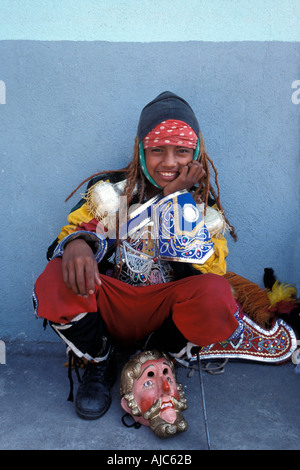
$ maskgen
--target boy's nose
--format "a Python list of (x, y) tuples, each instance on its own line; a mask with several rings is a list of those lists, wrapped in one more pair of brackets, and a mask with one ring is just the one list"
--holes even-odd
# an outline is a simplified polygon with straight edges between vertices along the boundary
[(176, 165), (176, 160), (175, 155), (172, 149), (168, 149), (166, 152), (164, 159), (164, 165), (167, 166), (171, 167), (175, 165)]

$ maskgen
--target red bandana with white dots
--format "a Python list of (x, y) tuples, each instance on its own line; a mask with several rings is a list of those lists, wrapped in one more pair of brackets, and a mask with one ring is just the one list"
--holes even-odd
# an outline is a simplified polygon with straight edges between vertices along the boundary
[(144, 149), (149, 148), (160, 146), (169, 145), (173, 145), (186, 147), (195, 149), (197, 144), (197, 136), (193, 129), (189, 125), (182, 121), (176, 120), (167, 120), (162, 122), (153, 129), (143, 140), (143, 145)]

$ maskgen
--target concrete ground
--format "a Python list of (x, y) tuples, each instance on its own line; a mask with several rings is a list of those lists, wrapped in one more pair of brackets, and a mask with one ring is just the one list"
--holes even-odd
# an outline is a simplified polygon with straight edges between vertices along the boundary
[[(0, 364), (0, 450), (102, 450), (121, 452), (143, 450), (160, 451), (164, 453), (203, 450), (208, 449), (201, 400), (199, 375), (196, 370), (192, 377), (188, 377), (188, 368), (178, 367), (178, 379), (184, 386), (189, 408), (183, 413), (190, 426), (186, 432), (165, 440), (159, 439), (148, 427), (128, 428), (122, 424), (121, 419), (124, 413), (120, 405), (119, 390), (119, 382), (115, 384), (112, 391), (113, 399), (111, 408), (101, 419), (93, 421), (82, 420), (76, 414), (73, 403), (68, 401), (69, 385), (67, 369), (64, 365), (67, 359), (63, 343), (12, 342), (6, 345), (6, 364)], [(205, 393), (207, 419), (211, 450), (293, 450), (300, 449), (300, 375), (296, 373), (296, 368), (292, 361), (281, 365), (273, 365), (255, 362), (229, 361), (221, 375), (213, 375), (203, 372), (203, 382)], [(75, 392), (78, 385), (75, 372), (74, 375)]]

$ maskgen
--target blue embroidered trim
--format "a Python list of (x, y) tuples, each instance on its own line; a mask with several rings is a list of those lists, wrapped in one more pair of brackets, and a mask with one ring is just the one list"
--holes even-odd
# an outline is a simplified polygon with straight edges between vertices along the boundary
[(153, 208), (154, 213), (155, 233), (160, 258), (162, 259), (193, 263), (204, 264), (207, 259), (214, 253), (214, 246), (201, 214), (191, 194), (185, 190), (174, 193), (161, 199)]
[(53, 253), (52, 259), (63, 256), (65, 245), (72, 240), (77, 238), (81, 238), (87, 240), (95, 242), (96, 250), (94, 254), (97, 262), (98, 263), (102, 260), (107, 250), (107, 240), (101, 235), (94, 232), (83, 231), (79, 231), (68, 235), (58, 244)]

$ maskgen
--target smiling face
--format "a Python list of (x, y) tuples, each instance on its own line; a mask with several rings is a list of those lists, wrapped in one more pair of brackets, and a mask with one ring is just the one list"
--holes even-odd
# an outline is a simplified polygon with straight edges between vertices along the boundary
[(164, 146), (153, 147), (145, 149), (145, 160), (147, 169), (150, 176), (155, 181), (157, 185), (163, 188), (169, 183), (176, 179), (179, 175), (181, 167), (185, 166), (193, 160), (194, 150), (190, 148), (172, 145), (162, 145)]

